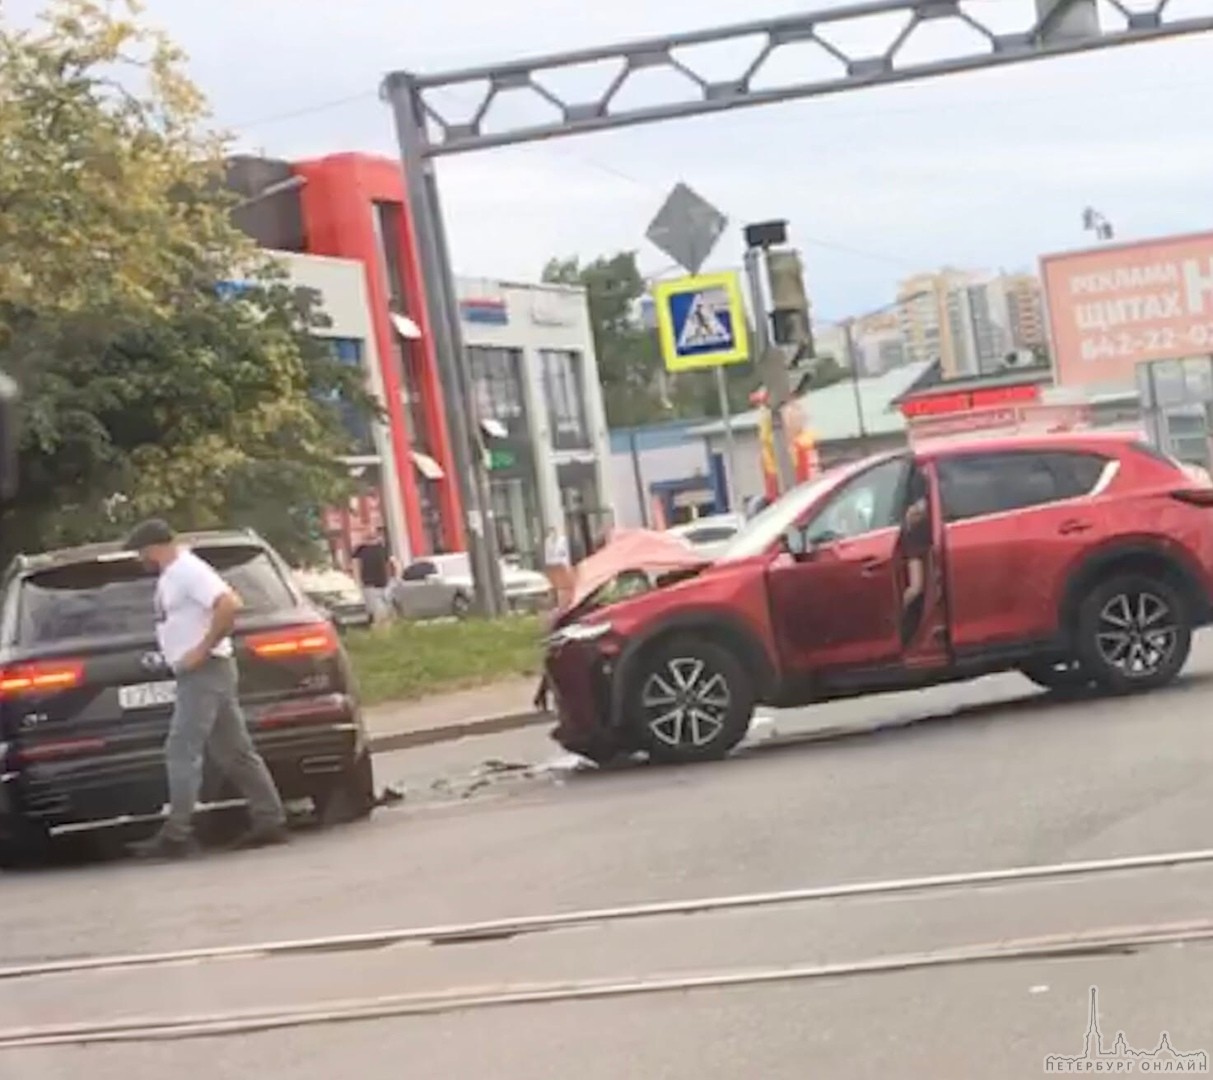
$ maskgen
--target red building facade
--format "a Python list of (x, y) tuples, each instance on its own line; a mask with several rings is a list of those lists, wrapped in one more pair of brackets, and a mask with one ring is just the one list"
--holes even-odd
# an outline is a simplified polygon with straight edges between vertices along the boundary
[[(465, 548), (463, 517), (434, 345), (402, 171), (396, 161), (357, 154), (342, 154), (293, 164), (294, 171), (304, 182), (299, 190), (305, 249), (308, 253), (358, 260), (365, 269), (374, 332), (381, 370), (390, 447), (400, 487), (409, 549), (414, 555)], [(411, 339), (403, 336), (393, 316), (406, 316), (421, 333)]]
[[(436, 354), (403, 174), (398, 160), (351, 153), (298, 162), (272, 161), (260, 158), (237, 158), (229, 162), (228, 185), (243, 198), (233, 220), (265, 248), (358, 261), (363, 266), (378, 373), (375, 380), (382, 388), (386, 433), (377, 485), (397, 485), (399, 492), (383, 491), (385, 506), (399, 506), (395, 530), (406, 534), (392, 537), (398, 550), (405, 549), (412, 556), (465, 549), (464, 520)], [(382, 459), (390, 453), (390, 468)]]

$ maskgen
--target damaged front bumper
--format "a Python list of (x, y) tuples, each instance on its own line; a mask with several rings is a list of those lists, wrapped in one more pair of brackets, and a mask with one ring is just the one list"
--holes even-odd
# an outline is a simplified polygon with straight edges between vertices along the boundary
[(558, 722), (551, 735), (562, 748), (597, 762), (608, 760), (627, 748), (616, 718), (621, 713), (614, 698), (621, 641), (610, 632), (609, 624), (579, 624), (557, 631), (549, 640), (544, 674), (545, 688)]

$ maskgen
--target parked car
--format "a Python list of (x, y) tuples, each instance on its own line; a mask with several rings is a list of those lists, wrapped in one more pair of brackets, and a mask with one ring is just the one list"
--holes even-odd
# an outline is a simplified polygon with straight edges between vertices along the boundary
[(349, 574), (337, 568), (307, 568), (295, 571), (295, 580), (311, 602), (329, 615), (338, 629), (368, 628), (373, 624), (372, 616), (356, 580)]
[(746, 520), (743, 515), (733, 514), (708, 515), (688, 523), (670, 528), (667, 532), (682, 539), (708, 559), (715, 558), (724, 552), (737, 533), (744, 525)]
[[(1015, 669), (1046, 689), (1146, 690), (1174, 680), (1188, 657), (1192, 631), (1210, 621), (1213, 592), (1213, 490), (1149, 445), (1113, 435), (1083, 433), (954, 443), (873, 457), (798, 487), (750, 520), (714, 563), (665, 574), (663, 585), (605, 604), (607, 584), (562, 615), (549, 640), (545, 672), (560, 714), (555, 736), (567, 749), (602, 761), (622, 751), (642, 750), (659, 760), (680, 762), (722, 757), (744, 736), (756, 703), (785, 708), (873, 692), (901, 690)], [(922, 564), (924, 587), (918, 605), (904, 605), (909, 568), (901, 529), (911, 477), (926, 491), (929, 528)]]
[[(155, 642), (153, 607), (155, 580), (134, 555), (111, 543), (19, 557), (7, 569), (0, 591), (0, 863), (28, 857), (59, 832), (90, 830), (132, 820), (158, 821), (168, 798), (163, 753), (176, 687)], [(369, 815), (375, 802), (371, 758), (349, 663), (332, 623), (305, 598), (282, 559), (259, 536), (243, 532), (211, 532), (184, 536), (182, 541), (217, 570), (245, 601), (234, 632), (242, 701), (253, 737), (286, 801), (310, 798), (320, 816), (330, 822)], [(208, 769), (200, 802), (203, 811), (233, 805), (236, 793)]]
[[(465, 552), (425, 557), (410, 564), (390, 590), (390, 597), (398, 616), (410, 619), (428, 619), (446, 616), (466, 617), (472, 609), (474, 589), (469, 557)], [(554, 603), (554, 591), (545, 575), (502, 561), (501, 568), (506, 600), (513, 611), (539, 611), (549, 609)]]

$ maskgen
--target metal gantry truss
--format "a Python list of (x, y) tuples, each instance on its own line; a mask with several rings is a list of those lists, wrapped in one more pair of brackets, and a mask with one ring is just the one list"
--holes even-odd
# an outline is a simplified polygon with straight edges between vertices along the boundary
[[(1010, 30), (1001, 27), (1013, 0), (872, 0), (847, 6), (432, 75), (395, 72), (385, 79), (383, 91), (394, 112), (433, 341), (451, 425), (455, 469), (468, 517), (469, 550), (480, 608), (489, 615), (503, 611), (504, 603), (482, 436), (471, 409), (472, 389), (434, 165), (439, 156), (718, 112), (1144, 42), (1213, 30), (1213, 0), (1033, 0), (1024, 4), (1024, 26)], [(638, 76), (655, 71), (671, 72), (685, 83), (685, 98), (633, 106), (619, 100)], [(584, 101), (554, 89), (551, 79), (595, 65), (611, 68), (606, 89)], [(495, 106), (504, 94), (527, 96), (556, 116), (546, 122), (506, 122), (499, 130)], [(717, 79), (702, 73), (702, 50), (723, 45), (751, 55), (731, 78)], [(800, 72), (785, 82), (765, 83), (774, 59), (794, 49), (803, 57)], [(469, 120), (456, 122), (440, 99), (451, 91), (477, 99)], [(883, 46), (860, 48), (843, 43), (848, 34), (868, 42), (885, 35)], [(949, 25), (960, 29), (941, 44), (928, 28)], [(931, 58), (915, 58), (921, 38), (927, 38)], [(829, 73), (816, 75), (823, 60)]]
[[(394, 74), (387, 77), (387, 93), (406, 87), (417, 95), (425, 119), (423, 149), (426, 156), (439, 156), (790, 100), (1164, 38), (1213, 29), (1213, 0), (1184, 0), (1189, 16), (1178, 16), (1179, 0), (1102, 0), (1102, 26), (1095, 0), (1035, 0), (1035, 9), (1023, 8), (1026, 25), (1013, 30), (999, 29), (1012, 0), (873, 0), (835, 8), (430, 75)], [(640, 72), (671, 72), (686, 86), (684, 99), (629, 107), (618, 102)], [(592, 65), (612, 68), (606, 88), (589, 100), (576, 100), (552, 87), (552, 78)], [(807, 62), (814, 56), (831, 70), (825, 75), (764, 84), (772, 61), (791, 46)], [(713, 79), (697, 67), (696, 49), (732, 44), (743, 57), (733, 78)], [(527, 97), (555, 117), (545, 122), (500, 123), (494, 108), (505, 94)], [(938, 47), (944, 54), (922, 61), (907, 55), (926, 29), (948, 24), (967, 30)], [(476, 101), (468, 120), (452, 120), (450, 103), (439, 100), (451, 90)], [(857, 33), (884, 43), (862, 52), (839, 41)]]

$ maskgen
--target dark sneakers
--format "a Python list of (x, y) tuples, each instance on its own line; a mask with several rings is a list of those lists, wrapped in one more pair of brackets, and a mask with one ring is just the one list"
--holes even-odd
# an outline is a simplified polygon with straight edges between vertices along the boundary
[(191, 836), (183, 839), (166, 836), (162, 831), (150, 838), (130, 845), (129, 850), (131, 854), (140, 859), (161, 861), (172, 861), (186, 859), (198, 854), (199, 850), (197, 843)]
[(285, 825), (255, 826), (237, 838), (229, 847), (230, 851), (250, 850), (283, 845), (289, 842), (289, 832)]

